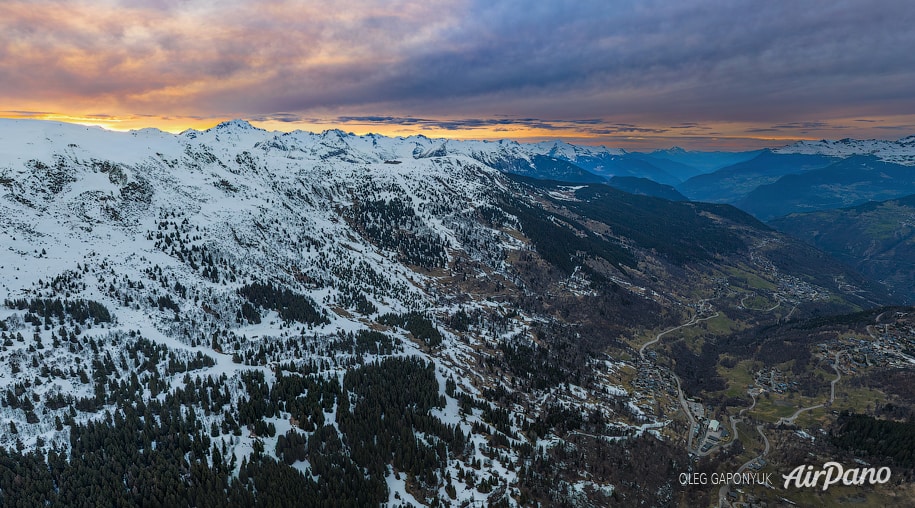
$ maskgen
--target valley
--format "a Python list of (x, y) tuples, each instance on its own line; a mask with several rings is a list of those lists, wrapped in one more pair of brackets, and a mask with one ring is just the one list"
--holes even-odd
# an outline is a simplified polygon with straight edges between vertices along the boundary
[[(343, 133), (267, 132), (240, 120), (175, 135), (153, 130), (118, 133), (50, 122), (0, 121), (0, 503), (6, 505), (183, 504), (246, 506), (323, 502), (343, 506), (488, 506), (729, 505), (787, 500), (836, 505), (852, 494), (849, 488), (818, 494), (760, 486), (722, 489), (681, 484), (680, 474), (747, 471), (786, 474), (803, 459), (892, 460), (895, 483), (853, 493), (872, 505), (910, 494), (911, 457), (890, 455), (879, 443), (853, 441), (844, 428), (902, 422), (914, 414), (915, 400), (905, 387), (915, 346), (909, 308), (897, 307), (887, 288), (805, 242), (781, 233), (734, 206), (657, 198), (658, 187), (636, 181), (647, 192), (625, 193), (573, 164), (622, 164), (625, 154), (568, 145), (466, 142)], [(685, 162), (665, 168), (686, 175)]]

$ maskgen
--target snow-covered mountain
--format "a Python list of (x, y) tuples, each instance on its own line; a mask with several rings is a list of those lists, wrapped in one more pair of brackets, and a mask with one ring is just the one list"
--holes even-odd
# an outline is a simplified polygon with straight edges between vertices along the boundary
[[(51, 122), (1, 120), (0, 130), (0, 359), (0, 455), (29, 470), (35, 488), (21, 490), (45, 503), (110, 502), (113, 491), (128, 505), (152, 498), (168, 505), (215, 497), (248, 506), (268, 492), (283, 501), (311, 504), (332, 494), (354, 504), (522, 504), (529, 500), (605, 505), (612, 496), (625, 502), (668, 503), (686, 458), (666, 415), (679, 407), (675, 375), (632, 348), (634, 330), (653, 330), (687, 318), (697, 296), (721, 292), (726, 273), (753, 273), (798, 308), (867, 295), (865, 281), (822, 258), (801, 280), (794, 271), (810, 254), (732, 207), (657, 200), (590, 184), (527, 183), (497, 170), (500, 164), (538, 164), (597, 153), (566, 145), (466, 142), (343, 133), (267, 132), (239, 120), (174, 135), (151, 129), (124, 133)], [(636, 460), (652, 475), (635, 480), (627, 468), (606, 468)], [(30, 504), (35, 498), (0, 490), (0, 502)], [(569, 467), (560, 458), (597, 446), (601, 457), (581, 456)], [(631, 458), (640, 449), (650, 461)]]
[[(496, 206), (514, 183), (478, 160), (482, 153), (532, 157), (518, 144), (459, 143), (416, 137), (353, 136), (334, 129), (320, 134), (266, 132), (237, 120), (206, 130), (173, 135), (150, 129), (126, 133), (58, 123), (0, 120), (0, 226), (0, 326), (4, 343), (0, 357), (0, 422), (11, 431), (0, 434), (0, 448), (82, 450), (73, 439), (88, 439), (91, 422), (105, 422), (106, 411), (124, 419), (152, 403), (170, 405), (182, 396), (206, 440), (204, 464), (230, 468), (229, 475), (271, 477), (260, 451), (310, 474), (300, 480), (317, 493), (334, 477), (314, 463), (318, 454), (291, 451), (338, 431), (354, 454), (377, 448), (357, 445), (358, 429), (339, 416), (333, 396), (317, 413), (299, 403), (250, 413), (260, 379), (274, 389), (290, 379), (349, 390), (358, 415), (360, 388), (348, 386), (354, 376), (374, 374), (370, 363), (403, 370), (416, 390), (431, 389), (434, 397), (422, 417), (421, 443), (391, 445), (425, 453), (459, 429), (448, 446), (461, 446), (439, 459), (438, 474), (424, 473), (405, 459), (393, 459), (386, 470), (373, 474), (373, 501), (426, 503), (435, 498), (460, 500), (518, 499), (518, 451), (504, 446), (529, 442), (523, 433), (552, 410), (583, 403), (578, 394), (588, 392), (572, 378), (568, 390), (544, 390), (559, 381), (542, 374), (504, 386), (542, 386), (525, 406), (491, 403), (484, 390), (504, 389), (500, 367), (486, 360), (503, 349), (533, 352), (565, 328), (506, 302), (506, 288), (525, 284), (506, 262), (532, 248), (517, 232), (518, 222)], [(608, 388), (582, 406), (605, 410), (616, 433), (635, 436), (661, 423), (644, 415), (610, 379), (617, 368), (610, 357), (588, 360)], [(201, 400), (185, 393), (199, 382), (220, 393)], [(559, 290), (588, 293), (586, 276), (578, 275)], [(544, 432), (531, 442), (534, 449), (552, 439)], [(416, 358), (421, 364), (401, 364), (396, 358)], [(144, 419), (148, 434), (161, 431)], [(391, 410), (408, 416), (408, 408)]]
[(915, 136), (906, 136), (895, 141), (889, 140), (858, 140), (846, 138), (838, 140), (802, 141), (773, 150), (777, 153), (815, 154), (843, 158), (855, 155), (861, 155), (872, 154), (884, 161), (904, 165), (915, 165)]

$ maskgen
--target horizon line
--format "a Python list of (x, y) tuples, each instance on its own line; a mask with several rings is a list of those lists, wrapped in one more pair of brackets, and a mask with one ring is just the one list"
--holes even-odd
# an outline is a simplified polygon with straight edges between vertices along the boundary
[[(819, 136), (758, 136), (718, 133), (711, 135), (691, 134), (665, 135), (658, 133), (631, 135), (620, 134), (599, 136), (591, 133), (557, 129), (557, 132), (519, 133), (513, 136), (503, 131), (490, 131), (488, 136), (482, 128), (471, 126), (461, 129), (439, 129), (419, 128), (407, 129), (403, 123), (393, 122), (352, 123), (313, 119), (309, 121), (282, 121), (253, 117), (156, 117), (148, 115), (125, 118), (108, 115), (69, 115), (39, 112), (5, 111), (0, 114), (0, 119), (46, 122), (99, 128), (106, 131), (127, 133), (150, 129), (173, 135), (179, 135), (188, 131), (205, 132), (227, 123), (242, 121), (254, 128), (267, 132), (279, 132), (283, 133), (302, 132), (318, 134), (336, 130), (354, 136), (372, 135), (393, 138), (423, 137), (436, 140), (495, 142), (511, 141), (521, 144), (533, 144), (547, 142), (563, 142), (571, 145), (590, 146), (634, 152), (659, 151), (674, 149), (701, 152), (723, 151), (728, 152), (754, 151), (764, 149), (776, 149), (800, 142), (855, 140), (898, 141), (915, 135), (911, 134), (900, 137), (856, 138), (845, 137), (832, 139)], [(141, 122), (153, 118), (168, 122), (178, 120), (171, 128), (155, 121)], [(386, 126), (397, 130), (388, 133), (370, 128)], [(363, 129), (352, 129), (359, 125)]]

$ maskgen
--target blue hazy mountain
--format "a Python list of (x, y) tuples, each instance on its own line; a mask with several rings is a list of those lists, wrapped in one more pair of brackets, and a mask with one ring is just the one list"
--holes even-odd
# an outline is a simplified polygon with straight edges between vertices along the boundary
[(852, 206), (867, 202), (898, 198), (915, 193), (915, 180), (912, 167), (883, 161), (872, 155), (853, 155), (826, 167), (797, 174), (785, 175), (773, 183), (760, 186), (750, 192), (738, 202), (737, 206), (763, 220), (767, 220), (792, 213), (831, 209)]
[(695, 173), (682, 175), (667, 168), (663, 168), (684, 180), (696, 175), (715, 171), (719, 169), (752, 159), (760, 154), (762, 150), (735, 152), (713, 151), (692, 151), (677, 147), (664, 150), (657, 150), (644, 155), (651, 161), (664, 160), (685, 166), (694, 169)]
[[(682, 180), (664, 169), (643, 158), (639, 155), (635, 155), (628, 153), (597, 152), (585, 155), (581, 154), (572, 159), (566, 159), (585, 170), (594, 174), (608, 178), (619, 176), (645, 178), (667, 185), (678, 185)], [(564, 157), (556, 153), (556, 157)]]
[(780, 154), (764, 149), (751, 159), (720, 169), (711, 173), (696, 176), (677, 186), (678, 190), (692, 200), (725, 203), (736, 203), (749, 193), (761, 185), (773, 183), (785, 175), (801, 173), (811, 170), (825, 167), (837, 161), (837, 158), (816, 154)]

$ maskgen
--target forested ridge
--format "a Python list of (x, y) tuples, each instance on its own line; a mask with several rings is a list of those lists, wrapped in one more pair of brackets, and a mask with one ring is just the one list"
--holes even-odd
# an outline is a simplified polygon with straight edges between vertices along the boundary
[[(21, 124), (0, 166), (0, 437), (0, 506), (668, 506), (692, 497), (675, 479), (693, 466), (682, 443), (688, 431), (676, 397), (678, 385), (697, 394), (724, 386), (723, 371), (751, 359), (767, 367), (790, 356), (799, 371), (815, 361), (803, 328), (768, 329), (766, 319), (740, 302), (770, 302), (792, 325), (880, 297), (861, 280), (734, 208), (629, 195), (534, 145), (359, 136), (340, 131), (271, 133), (237, 121), (205, 131), (116, 133), (57, 125)], [(669, 335), (643, 355), (639, 348), (647, 339), (700, 316), (702, 324), (682, 328), (699, 338)], [(530, 174), (576, 176), (574, 184), (506, 176), (499, 168)], [(708, 404), (743, 403), (742, 396), (711, 397)], [(903, 420), (900, 410), (878, 416)], [(732, 335), (711, 336), (734, 325)]]

